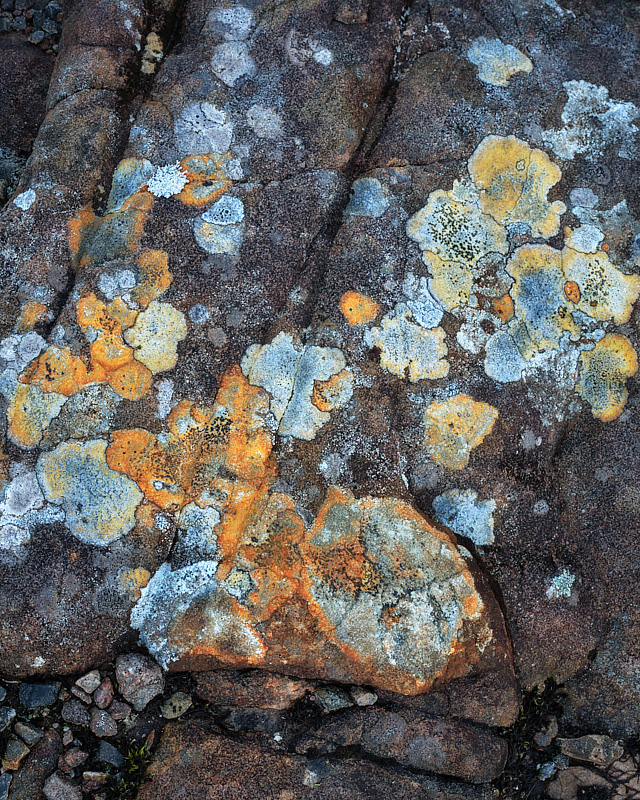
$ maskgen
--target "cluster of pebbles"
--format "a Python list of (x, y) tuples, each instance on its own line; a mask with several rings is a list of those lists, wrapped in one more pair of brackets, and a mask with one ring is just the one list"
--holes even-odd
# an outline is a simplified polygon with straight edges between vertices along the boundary
[(62, 29), (63, 13), (60, 3), (55, 0), (0, 0), (0, 33), (7, 32), (14, 32), (25, 36), (29, 42), (37, 46), (47, 53), (57, 53)]

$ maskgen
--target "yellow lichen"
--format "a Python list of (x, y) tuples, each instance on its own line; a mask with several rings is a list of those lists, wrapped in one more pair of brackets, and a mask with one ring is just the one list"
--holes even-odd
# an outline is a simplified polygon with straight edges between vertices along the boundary
[(151, 576), (149, 570), (142, 568), (123, 568), (118, 571), (117, 578), (119, 588), (122, 593), (127, 595), (131, 601), (137, 601), (141, 595), (141, 589), (147, 585)]
[(16, 331), (19, 333), (30, 331), (40, 322), (48, 321), (51, 317), (51, 313), (45, 303), (33, 301), (28, 301), (22, 305), (16, 325)]
[(227, 178), (224, 172), (224, 167), (229, 159), (228, 154), (213, 154), (196, 155), (187, 158), (181, 163), (180, 168), (186, 175), (188, 181), (185, 187), (176, 197), (187, 206), (201, 207), (221, 197), (232, 186), (232, 181)]
[(346, 404), (353, 394), (353, 387), (354, 381), (353, 374), (350, 369), (345, 369), (335, 375), (324, 381), (315, 381), (311, 401), (320, 411), (328, 412), (341, 407)]
[(616, 419), (621, 413), (625, 405), (628, 395), (626, 380), (638, 372), (638, 360), (637, 355), (631, 343), (625, 336), (618, 334), (608, 334), (597, 344), (593, 350), (583, 351), (580, 357), (581, 371), (579, 380), (576, 386), (577, 392), (591, 407), (594, 417), (606, 422)]
[(172, 369), (177, 364), (177, 344), (187, 336), (187, 326), (184, 314), (169, 304), (153, 300), (145, 310), (139, 314), (134, 325), (126, 331), (124, 336), (126, 343), (132, 346), (135, 351), (135, 358), (145, 365), (153, 374)]
[(374, 321), (381, 309), (380, 304), (368, 297), (354, 290), (350, 290), (345, 293), (340, 300), (339, 307), (341, 312), (350, 326), (367, 324)]
[(171, 285), (173, 278), (168, 268), (168, 254), (163, 250), (145, 250), (139, 256), (136, 263), (139, 270), (139, 278), (137, 286), (131, 292), (131, 298), (143, 308), (147, 307), (151, 301), (156, 299), (166, 291)]
[(30, 386), (18, 382), (13, 392), (7, 409), (8, 433), (10, 440), (22, 448), (31, 449), (37, 446), (40, 442), (44, 432), (52, 420), (59, 412), (66, 399), (63, 394), (51, 391), (45, 392), (37, 386)]
[(479, 145), (469, 160), (469, 173), (480, 192), (479, 197), (480, 209), (504, 226), (514, 223), (524, 223), (530, 226), (532, 236), (549, 238), (559, 231), (559, 218), (567, 209), (561, 201), (548, 202), (547, 193), (560, 179), (562, 174), (560, 168), (550, 160), (544, 152), (532, 148), (525, 142), (513, 137), (487, 136)]
[(498, 416), (497, 409), (483, 402), (475, 401), (467, 395), (459, 394), (444, 402), (432, 402), (425, 411), (424, 421), (427, 449), (432, 459), (437, 463), (450, 469), (461, 470), (467, 466), (471, 450), (479, 445), (491, 431)]
[(634, 304), (640, 294), (640, 275), (626, 275), (616, 268), (605, 252), (585, 253), (565, 247), (562, 253), (562, 263), (567, 280), (577, 285), (579, 298), (576, 304), (576, 308), (595, 319), (601, 321), (613, 320), (618, 325), (628, 322)]

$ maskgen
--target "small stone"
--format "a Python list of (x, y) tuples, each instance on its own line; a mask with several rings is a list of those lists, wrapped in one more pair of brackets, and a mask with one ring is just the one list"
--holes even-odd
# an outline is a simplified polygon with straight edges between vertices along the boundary
[(338, 687), (325, 686), (315, 689), (315, 695), (316, 699), (326, 712), (330, 712), (349, 707), (354, 705), (346, 691)]
[(179, 691), (175, 693), (162, 705), (161, 710), (162, 716), (166, 719), (175, 719), (180, 717), (193, 706), (193, 702), (191, 696), (183, 692)]
[(4, 687), (0, 686), (0, 703), (4, 701), (7, 695), (6, 689)]
[(557, 735), (558, 733), (558, 724), (555, 717), (551, 717), (547, 728), (534, 734), (534, 743), (540, 748), (545, 748), (549, 747)]
[(75, 685), (71, 687), (71, 694), (78, 698), (82, 702), (89, 706), (92, 702), (92, 698), (90, 695), (80, 687)]
[(79, 700), (74, 699), (65, 703), (62, 708), (62, 717), (64, 721), (72, 724), (86, 727), (90, 725), (91, 719), (89, 711)]
[(93, 771), (87, 771), (83, 773), (82, 790), (87, 793), (98, 790), (106, 783), (109, 777), (108, 773)]
[(82, 800), (82, 790), (69, 779), (60, 773), (56, 772), (46, 780), (43, 789), (45, 795), (48, 800)]
[(573, 759), (590, 763), (600, 767), (608, 767), (623, 755), (624, 749), (613, 739), (605, 735), (597, 735), (593, 734), (573, 739), (558, 739), (558, 743), (563, 754)]
[(45, 19), (42, 23), (42, 30), (48, 34), (55, 35), (61, 33), (61, 28), (60, 24), (50, 19)]
[(132, 704), (136, 711), (142, 711), (153, 698), (164, 691), (164, 679), (160, 667), (150, 659), (143, 655), (133, 653), (119, 656), (116, 661), (116, 677), (120, 691), (126, 700)]
[(114, 695), (114, 691), (112, 682), (109, 678), (105, 678), (94, 692), (93, 696), (95, 704), (101, 709), (106, 709), (112, 702)]
[(100, 674), (98, 670), (93, 670), (75, 681), (75, 685), (79, 687), (90, 695), (100, 686), (101, 680)]
[(378, 701), (378, 696), (375, 692), (369, 691), (362, 687), (356, 686), (350, 690), (350, 696), (357, 705), (362, 707), (374, 705)]
[(23, 741), (17, 738), (10, 738), (7, 743), (4, 757), (2, 763), (3, 770), (17, 770), (19, 767), (21, 762), (30, 751)]
[(98, 752), (98, 760), (112, 765), (119, 769), (124, 763), (124, 756), (112, 745), (105, 741), (101, 741)]
[(74, 736), (73, 737), (73, 732), (68, 729), (63, 732), (63, 734), (62, 741), (64, 746), (68, 746), (73, 740)]
[(0, 800), (8, 800), (9, 795), (9, 791), (12, 780), (12, 776), (8, 773), (4, 773), (6, 774), (0, 775)]
[(59, 758), (58, 763), (58, 768), (63, 772), (68, 773), (85, 762), (88, 757), (88, 753), (83, 751), (80, 747), (75, 747), (70, 749)]
[(13, 18), (12, 24), (12, 28), (17, 31), (24, 31), (27, 26), (26, 19), (25, 15), (20, 15)]
[(27, 708), (39, 708), (53, 705), (57, 701), (60, 684), (56, 682), (48, 683), (24, 683), (20, 685), (19, 694), (20, 703)]
[(42, 739), (44, 734), (40, 729), (31, 726), (20, 722), (17, 722), (14, 729), (15, 733), (22, 738), (22, 739), (27, 745), (32, 746)]
[(116, 700), (114, 700), (111, 704), (109, 708), (109, 713), (112, 718), (117, 721), (126, 720), (130, 716), (131, 712), (131, 707), (126, 704)]
[(95, 708), (91, 708), (91, 719), (90, 724), (91, 730), (97, 737), (109, 737), (116, 736), (118, 731), (117, 724), (107, 711), (102, 710)]
[(31, 33), (28, 37), (28, 41), (33, 44), (40, 44), (44, 40), (46, 36), (45, 32), (41, 30), (38, 30)]
[(558, 769), (556, 765), (552, 760), (541, 765), (538, 770), (538, 777), (541, 781), (545, 781), (550, 779), (556, 773)]
[(12, 722), (16, 715), (16, 710), (8, 706), (4, 706), (0, 708), (0, 732), (4, 731)]
[(197, 674), (196, 694), (205, 701), (219, 706), (229, 706), (284, 710), (290, 708), (303, 696), (314, 688), (310, 682), (285, 676), (255, 670), (249, 671), (217, 670)]

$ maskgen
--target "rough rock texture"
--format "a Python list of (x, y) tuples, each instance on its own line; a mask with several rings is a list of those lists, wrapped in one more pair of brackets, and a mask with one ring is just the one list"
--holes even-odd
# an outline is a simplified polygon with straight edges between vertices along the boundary
[(387, 793), (400, 800), (453, 800), (461, 797), (470, 800), (484, 800), (494, 796), (492, 791), (463, 785), (447, 784), (434, 779), (423, 779), (388, 770), (374, 764), (352, 760), (311, 759), (278, 753), (259, 746), (228, 740), (195, 723), (168, 725), (153, 764), (149, 771), (151, 781), (140, 790), (137, 800), (162, 800), (173, 797), (188, 797), (186, 786), (196, 785), (203, 800), (230, 800), (241, 797), (246, 800), (268, 796), (295, 799), (311, 797), (333, 800), (346, 797), (361, 800), (383, 796)]
[[(638, 577), (638, 315), (640, 245), (638, 15), (631, 3), (600, 4), (590, 0), (494, 2), (211, 2), (204, 0), (117, 3), (70, 2), (42, 122), (18, 187), (0, 215), (0, 342), (3, 443), (0, 533), (0, 670), (13, 676), (81, 672), (140, 642), (162, 666), (173, 671), (256, 668), (291, 677), (370, 686), (401, 715), (433, 715), (507, 727), (517, 715), (520, 689), (554, 677), (568, 686), (567, 720), (628, 737), (640, 724)], [(82, 715), (78, 699), (66, 711)], [(304, 769), (294, 757), (285, 769)]]

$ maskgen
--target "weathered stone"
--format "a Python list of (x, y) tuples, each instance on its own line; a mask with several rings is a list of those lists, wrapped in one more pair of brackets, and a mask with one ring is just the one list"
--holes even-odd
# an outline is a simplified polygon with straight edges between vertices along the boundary
[(83, 690), (86, 694), (91, 695), (100, 686), (101, 680), (100, 672), (97, 670), (93, 670), (75, 681), (75, 684)]
[(111, 704), (109, 708), (109, 713), (112, 718), (117, 721), (125, 720), (130, 716), (131, 712), (131, 707), (126, 704), (116, 700), (114, 700)]
[(88, 753), (84, 751), (79, 747), (73, 747), (66, 751), (58, 760), (58, 769), (65, 773), (69, 773), (77, 767), (84, 763), (88, 757)]
[(607, 736), (594, 734), (574, 739), (559, 738), (558, 743), (563, 754), (576, 760), (589, 762), (601, 768), (606, 768), (623, 755), (625, 749), (614, 740)]
[(114, 695), (113, 684), (109, 678), (105, 678), (93, 694), (93, 698), (96, 705), (99, 709), (106, 709), (112, 702)]
[(92, 732), (99, 737), (112, 737), (117, 735), (118, 731), (117, 723), (110, 715), (107, 711), (92, 707), (90, 715), (90, 727)]
[(116, 661), (116, 677), (119, 689), (124, 698), (138, 711), (143, 710), (153, 698), (164, 691), (164, 679), (161, 670), (156, 663), (147, 657), (139, 654), (128, 654), (119, 656)]
[(70, 690), (71, 694), (76, 697), (82, 702), (86, 705), (90, 705), (93, 701), (92, 697), (88, 693), (78, 686), (73, 685)]
[(99, 760), (119, 768), (124, 764), (124, 757), (120, 751), (112, 745), (105, 741), (101, 741), (98, 750), (98, 758)]
[(12, 780), (12, 776), (8, 773), (4, 773), (6, 774), (0, 775), (0, 800), (8, 800), (10, 787)]
[(17, 738), (12, 737), (8, 739), (5, 750), (4, 756), (2, 762), (2, 766), (4, 770), (17, 770), (25, 757), (29, 754), (30, 750), (24, 742)]
[(306, 753), (330, 754), (342, 748), (357, 746), (365, 753), (380, 758), (392, 759), (405, 766), (480, 783), (493, 780), (502, 772), (507, 756), (507, 743), (481, 729), (459, 722), (427, 717), (413, 712), (396, 713), (380, 709), (359, 709), (340, 714), (319, 725), (313, 732), (303, 735), (296, 745), (297, 752)]
[(577, 800), (580, 790), (600, 789), (611, 790), (611, 783), (601, 775), (591, 770), (581, 767), (569, 767), (568, 769), (560, 770), (557, 776), (549, 785), (547, 789), (548, 796), (554, 800)]
[(19, 690), (19, 697), (21, 705), (27, 708), (38, 708), (52, 705), (57, 701), (60, 684), (55, 682), (50, 683), (21, 683)]
[(23, 763), (20, 770), (14, 775), (10, 792), (10, 800), (33, 800), (41, 795), (43, 784), (56, 768), (61, 749), (60, 737), (55, 730), (48, 730), (41, 741), (35, 745)]
[(21, 722), (17, 722), (14, 727), (14, 731), (27, 745), (32, 746), (41, 740), (43, 736), (43, 731), (30, 725), (25, 724)]
[(374, 705), (378, 699), (378, 695), (374, 692), (368, 691), (363, 687), (354, 686), (350, 690), (350, 694), (356, 705), (363, 707)]
[(256, 671), (239, 672), (228, 670), (219, 670), (212, 672), (197, 673), (197, 681), (196, 694), (202, 699), (215, 705), (228, 706), (232, 705), (283, 710), (287, 709), (312, 689), (312, 684), (284, 676)]
[(329, 800), (347, 797), (357, 800), (388, 794), (400, 800), (485, 800), (496, 796), (492, 791), (430, 778), (422, 786), (420, 778), (390, 771), (378, 765), (354, 759), (314, 759), (278, 753), (271, 749), (239, 741), (232, 741), (208, 731), (196, 723), (169, 723), (148, 773), (151, 781), (140, 789), (139, 800), (163, 800), (183, 794), (185, 798), (197, 797), (208, 800), (240, 792), (244, 800), (259, 800), (267, 789), (275, 796), (298, 800), (314, 796)]
[(47, 800), (82, 800), (83, 794), (79, 786), (64, 776), (58, 773), (54, 773), (45, 781), (43, 790)]
[(194, 705), (190, 695), (183, 692), (176, 692), (162, 705), (161, 710), (162, 716), (166, 719), (175, 719), (180, 717)]
[(90, 711), (78, 700), (73, 699), (63, 704), (61, 713), (64, 721), (74, 725), (89, 726), (91, 719)]
[(322, 707), (325, 711), (330, 712), (346, 708), (352, 706), (353, 702), (346, 691), (340, 687), (323, 686), (315, 688), (314, 695), (316, 700)]
[(9, 706), (4, 706), (0, 708), (0, 732), (4, 731), (11, 723), (16, 716), (16, 710)]

